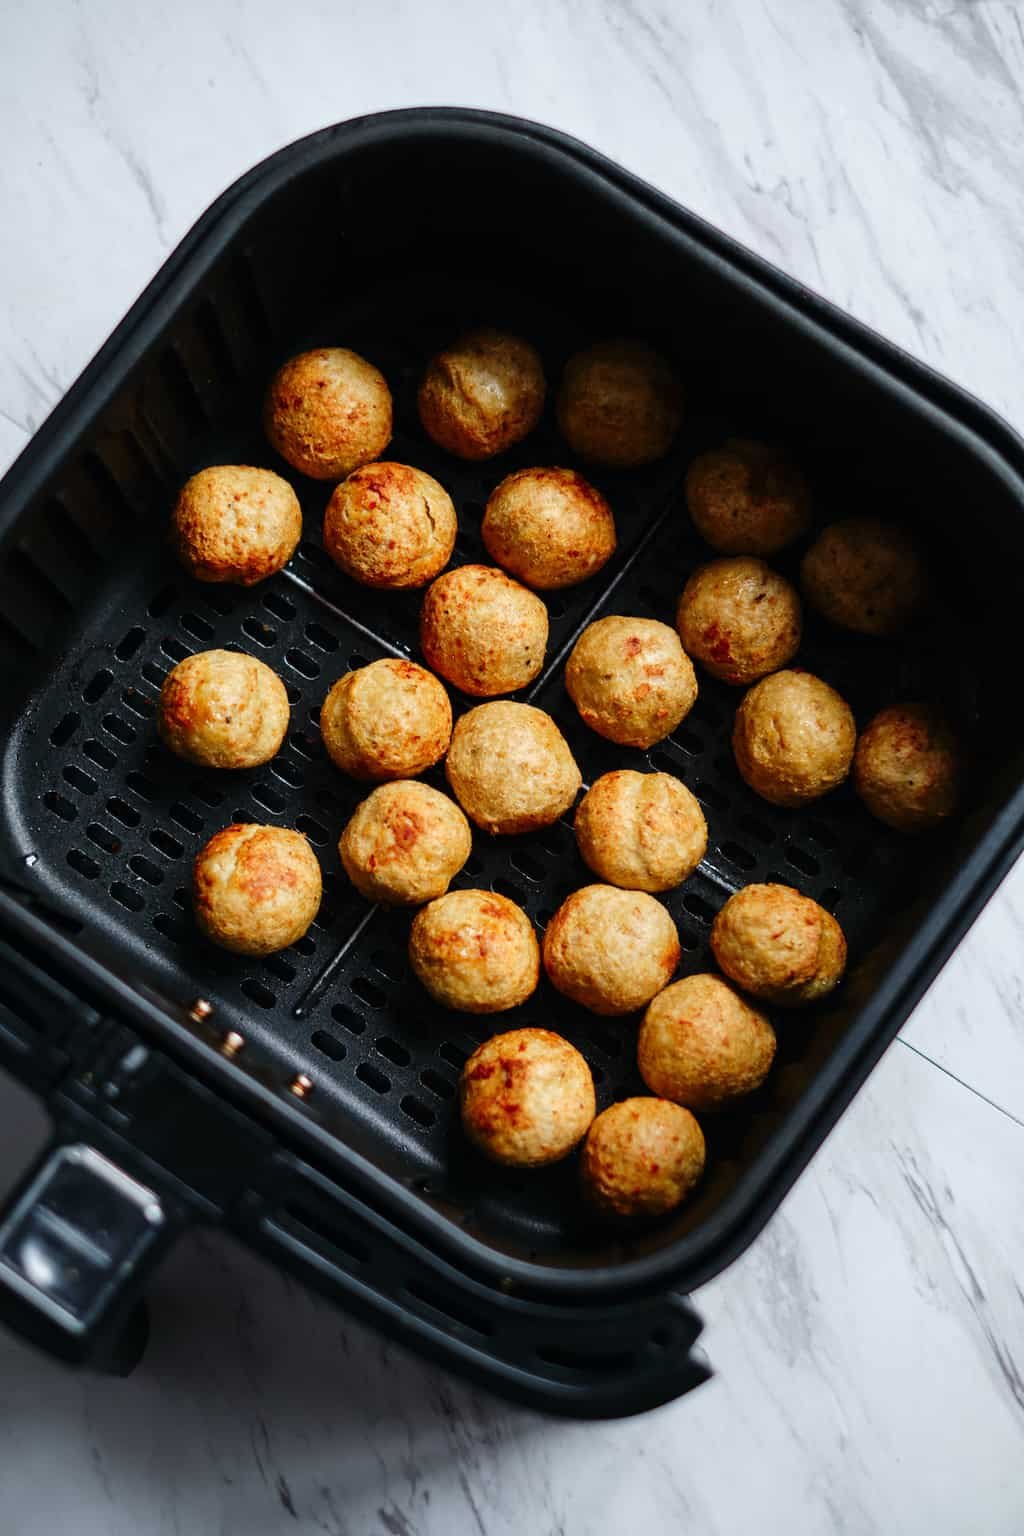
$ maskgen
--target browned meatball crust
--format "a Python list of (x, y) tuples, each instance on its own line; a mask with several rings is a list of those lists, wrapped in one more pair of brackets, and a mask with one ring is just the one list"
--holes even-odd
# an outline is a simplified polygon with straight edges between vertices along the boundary
[(346, 826), (338, 847), (345, 873), (358, 891), (369, 900), (389, 905), (416, 905), (442, 896), (471, 853), (471, 831), (463, 813), (446, 795), (416, 780), (401, 780), (379, 786), (356, 810)]
[(847, 777), (854, 754), (856, 732), (853, 714), (841, 696), (822, 680), (803, 670), (783, 670), (766, 677), (747, 692), (736, 714), (733, 733), (734, 754), (740, 773), (750, 787), (771, 803), (792, 807), (816, 799), (834, 789)]
[(679, 603), (676, 623), (685, 652), (714, 676), (730, 684), (746, 685), (787, 665), (799, 649), (802, 627), (800, 600), (793, 585), (758, 558), (736, 557), (713, 561), (695, 571), (686, 584)]
[(459, 1092), (460, 1111), (464, 1132), (479, 1150), (494, 1161), (511, 1166), (538, 1167), (561, 1160), (578, 1144), (593, 1119), (596, 1106), (592, 1075), (583, 1056), (566, 1040), (546, 1029), (524, 1028), (493, 1036), (470, 1055), (461, 1074)]
[(250, 824), (234, 824), (213, 835), (196, 857), (193, 869), (193, 904), (197, 924), (207, 937), (225, 949), (256, 956), (267, 955), (291, 945), (305, 933), (318, 913), (322, 894), (322, 879), (319, 864), (305, 836), (290, 829)]
[(326, 508), (323, 533), (326, 552), (345, 573), (365, 586), (392, 589), (423, 587), (443, 570), (451, 557), (457, 532), (456, 512), (448, 494), (434, 478), (419, 469), (393, 462), (378, 462), (361, 466), (335, 489)]
[(892, 706), (878, 713), (858, 739), (853, 768), (854, 788), (871, 814), (896, 829), (907, 832), (928, 831), (939, 825), (955, 811), (960, 793), (961, 765), (958, 743), (943, 716), (927, 703), (913, 702)]
[(585, 723), (598, 734), (619, 744), (645, 748), (668, 736), (688, 714), (698, 696), (695, 671), (674, 630), (659, 621), (614, 615), (599, 619), (584, 630), (569, 656), (565, 673), (566, 689)]
[(581, 783), (581, 774), (566, 741), (552, 719), (542, 710), (513, 701), (494, 701), (469, 710), (456, 724), (445, 765), (447, 778), (458, 801), (473, 822), (492, 834), (512, 834), (535, 830), (556, 821), (572, 805)]
[(439, 760), (448, 748), (452, 727), (451, 705), (443, 685), (432, 674), (416, 664), (400, 658), (384, 658), (345, 674), (333, 685), (320, 711), (320, 728), (325, 747), (335, 764), (344, 772), (357, 779), (380, 781), (415, 777)]
[(479, 565), (463, 565), (439, 577), (425, 594), (420, 621), (420, 644), (428, 664), (460, 690), (476, 697), (490, 697), (522, 689), (542, 670), (548, 636), (548, 616), (543, 600), (498, 569)]
[(419, 419), (428, 435), (441, 447), (464, 460), (477, 461), (490, 458), (522, 440), (533, 430), (542, 415), (546, 386), (541, 360), (535, 349), (522, 338), (491, 328), (482, 328), (463, 335), (431, 360), (418, 392)]
[(801, 583), (808, 602), (833, 624), (868, 635), (883, 636), (899, 632), (919, 614), (929, 594), (926, 568), (913, 538), (901, 527), (873, 517), (857, 517), (838, 522), (825, 529), (807, 552), (801, 566)]
[(801, 537), (810, 525), (811, 494), (803, 474), (770, 444), (746, 439), (730, 439), (723, 447), (700, 454), (690, 466), (686, 479), (686, 499), (691, 518), (700, 536), (722, 554), (763, 556), (776, 553)]
[(651, 1092), (695, 1110), (720, 1110), (761, 1086), (774, 1061), (776, 1038), (769, 1020), (716, 975), (700, 974), (687, 977), (663, 989), (648, 1006), (638, 1036), (638, 1064), (641, 1075)]
[(612, 467), (637, 467), (661, 458), (669, 451), (682, 420), (682, 390), (671, 365), (650, 347), (638, 341), (612, 340), (598, 343), (570, 357), (564, 371), (557, 403), (558, 426), (569, 445), (583, 459)]
[(417, 978), (436, 1001), (451, 1009), (478, 1014), (488, 1014), (516, 1007), (534, 992), (539, 976), (539, 945), (527, 914), (511, 900), (491, 891), (457, 890), (430, 902), (413, 920), (409, 946), (410, 961)]
[(271, 381), (264, 406), (264, 427), (271, 445), (296, 469), (317, 480), (340, 480), (362, 465), (381, 456), (390, 441), (392, 429), (392, 399), (386, 380), (376, 367), (348, 348), (318, 348), (293, 357), (280, 368)]
[(730, 898), (716, 916), (711, 933), (711, 946), (716, 960), (726, 976), (745, 991), (777, 1006), (801, 1006), (823, 997), (839, 983), (846, 965), (846, 942), (837, 920), (817, 903), (789, 886), (768, 883), (748, 885)]
[(548, 924), (543, 943), (543, 961), (549, 979), (559, 991), (593, 1012), (606, 1015), (622, 1015), (643, 1007), (670, 979), (681, 957), (678, 933), (669, 912), (650, 894), (602, 885), (590, 885), (575, 892), (564, 901)]
[(602, 1214), (616, 1219), (659, 1216), (679, 1206), (693, 1190), (704, 1170), (705, 1140), (697, 1120), (687, 1109), (663, 1098), (632, 1097), (613, 1104), (594, 1120), (587, 1134), (581, 1161), (582, 1187), (589, 1204)]
[(281, 570), (293, 554), (303, 531), (300, 504), (290, 484), (271, 471), (248, 466), (222, 465), (203, 469), (189, 479), (178, 496), (172, 516), (172, 535), (179, 560), (193, 577), (204, 582), (252, 585)]
[(590, 578), (606, 564), (616, 549), (616, 531), (612, 511), (606, 499), (576, 471), (560, 468), (535, 468), (518, 471), (501, 482), (488, 499), (482, 530), (483, 542), (494, 561), (528, 586), (542, 590), (562, 589)]
[(600, 879), (612, 885), (650, 892), (666, 891), (680, 884), (697, 866), (707, 849), (707, 825), (699, 803), (685, 785), (670, 774), (616, 770), (598, 777), (577, 808), (574, 828), (581, 857)]

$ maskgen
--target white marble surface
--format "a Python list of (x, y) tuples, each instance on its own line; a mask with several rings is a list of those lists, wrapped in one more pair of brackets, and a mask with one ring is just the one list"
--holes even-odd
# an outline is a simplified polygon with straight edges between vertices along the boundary
[[(955, 1536), (1017, 1536), (1024, 1523), (1024, 1079), (1024, 872), (1006, 883), (767, 1231), (742, 1260), (697, 1295), (716, 1378), (691, 1397), (636, 1421), (596, 1426), (554, 1424), (498, 1404), (409, 1359), (217, 1239), (194, 1239), (166, 1265), (153, 1300), (155, 1340), (143, 1369), (127, 1383), (72, 1376), (0, 1337), (0, 1506), (3, 1530), (23, 1536), (244, 1532), (612, 1536), (623, 1529)], [(1018, 0), (612, 0), (524, 0), (513, 10), (492, 0), (293, 0), (188, 0), (160, 9), (116, 0), (0, 0), (0, 465), (10, 460), (190, 224), (221, 189), (258, 158), (314, 127), (366, 111), (427, 102), (482, 105), (538, 117), (588, 140), (971, 389), (1024, 428), (1024, 24)], [(22, 1123), (5, 1095), (0, 1121), (10, 1146)]]

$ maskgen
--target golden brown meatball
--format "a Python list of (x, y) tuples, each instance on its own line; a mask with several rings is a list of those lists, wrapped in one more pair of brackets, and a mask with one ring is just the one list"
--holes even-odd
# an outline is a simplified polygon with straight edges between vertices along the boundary
[(546, 387), (541, 360), (535, 349), (523, 339), (494, 329), (482, 328), (463, 335), (431, 360), (418, 392), (419, 419), (428, 435), (441, 447), (462, 459), (474, 461), (488, 459), (522, 440), (538, 423), (543, 409)]
[(680, 1205), (698, 1183), (705, 1164), (705, 1139), (697, 1121), (687, 1109), (666, 1099), (635, 1097), (613, 1104), (594, 1120), (587, 1135), (581, 1159), (581, 1177), (585, 1198), (603, 1215), (620, 1218), (660, 1216)]
[(557, 403), (558, 426), (572, 449), (586, 460), (613, 467), (634, 467), (652, 462), (668, 453), (682, 420), (682, 391), (673, 369), (658, 353), (643, 343), (626, 340), (604, 341), (573, 355), (566, 364)]
[(695, 1110), (717, 1110), (758, 1088), (768, 1075), (776, 1051), (776, 1037), (769, 1020), (716, 975), (700, 974), (687, 977), (662, 990), (652, 1001), (641, 1023), (638, 1040), (638, 1067), (650, 1092)]
[(582, 858), (600, 879), (622, 888), (661, 893), (680, 884), (698, 865), (707, 847), (707, 825), (699, 803), (685, 785), (670, 774), (617, 770), (599, 776), (578, 806), (575, 818), (575, 833)]
[(872, 517), (856, 517), (832, 524), (821, 533), (802, 560), (801, 581), (805, 597), (818, 612), (837, 626), (874, 636), (895, 634), (917, 616), (926, 601), (928, 583), (924, 564), (914, 541), (903, 528)]
[(204, 766), (229, 769), (253, 767), (267, 762), (279, 750), (289, 724), (290, 708), (284, 683), (268, 666), (253, 657), (224, 650), (210, 650), (186, 658), (172, 669), (162, 685), (157, 714), (157, 727), (163, 742), (179, 757)]
[(264, 408), (264, 427), (270, 443), (294, 468), (317, 480), (340, 480), (362, 465), (380, 457), (390, 442), (392, 430), (392, 399), (386, 380), (376, 367), (348, 348), (318, 348), (293, 357), (280, 368), (271, 381)]
[(566, 689), (585, 723), (600, 735), (619, 744), (646, 748), (668, 736), (689, 712), (697, 698), (697, 684), (694, 669), (673, 628), (656, 620), (610, 615), (589, 625), (578, 639), (568, 659), (565, 672)]
[(758, 998), (779, 1006), (800, 1006), (823, 997), (837, 985), (845, 969), (846, 942), (837, 920), (816, 902), (790, 887), (778, 884), (750, 884), (731, 897), (718, 913), (711, 930), (711, 947), (720, 969), (738, 986)]
[(325, 511), (323, 535), (326, 552), (347, 575), (368, 587), (393, 589), (421, 587), (438, 575), (451, 558), (457, 531), (456, 511), (448, 494), (436, 480), (419, 469), (393, 462), (377, 462), (360, 467), (334, 490)]
[(385, 658), (345, 674), (332, 687), (320, 711), (320, 729), (327, 752), (342, 771), (357, 779), (382, 781), (412, 777), (426, 770), (443, 756), (451, 739), (452, 715), (447, 692), (435, 676), (416, 664), (399, 658)]
[(759, 559), (744, 556), (713, 561), (697, 569), (687, 582), (680, 600), (676, 623), (685, 651), (714, 676), (730, 684), (748, 684), (785, 666), (797, 652), (801, 637), (801, 604), (792, 584)]
[(746, 783), (765, 799), (776, 805), (793, 807), (822, 796), (839, 785), (849, 773), (857, 735), (851, 709), (834, 689), (815, 676), (802, 670), (782, 670), (760, 681), (746, 693), (736, 714), (732, 740), (737, 766)]
[(685, 489), (689, 514), (700, 536), (716, 550), (729, 555), (769, 555), (779, 551), (801, 537), (811, 523), (811, 493), (802, 473), (769, 444), (745, 439), (730, 439), (724, 447), (699, 454), (688, 470)]
[(210, 583), (225, 582), (250, 586), (281, 570), (292, 556), (302, 534), (302, 513), (296, 494), (287, 482), (271, 471), (247, 466), (221, 465), (202, 470), (188, 480), (179, 495), (172, 516), (172, 533), (178, 559), (195, 579)]
[(209, 939), (228, 950), (249, 955), (267, 955), (287, 947), (304, 935), (317, 914), (323, 893), (320, 866), (305, 836), (289, 829), (251, 824), (233, 824), (214, 834), (200, 851), (193, 866), (193, 904), (197, 924)]
[(563, 588), (584, 581), (600, 570), (612, 556), (617, 545), (613, 514), (607, 500), (577, 472), (561, 468), (535, 468), (518, 471), (501, 482), (489, 497), (482, 526), (483, 542), (494, 561), (530, 587), (545, 590)]
[(498, 569), (479, 565), (463, 565), (438, 578), (426, 592), (420, 618), (420, 644), (429, 665), (464, 693), (480, 697), (489, 697), (522, 689), (542, 671), (548, 636), (548, 616), (543, 600)]
[(518, 1006), (534, 992), (539, 978), (539, 945), (528, 916), (518, 905), (501, 895), (484, 890), (458, 890), (435, 899), (417, 913), (410, 934), (409, 954), (414, 973), (436, 1002), (456, 1010), (478, 1014), (490, 1014)]
[(367, 900), (392, 905), (416, 905), (441, 896), (468, 859), (471, 849), (471, 833), (465, 816), (447, 796), (419, 781), (404, 780), (382, 785), (360, 804), (345, 828), (338, 848), (347, 877)]
[(957, 742), (944, 718), (935, 709), (924, 703), (906, 703), (884, 709), (870, 722), (858, 740), (853, 769), (854, 788), (871, 814), (898, 830), (912, 832), (931, 830), (952, 814), (958, 804), (960, 780), (960, 755)]
[(543, 1028), (522, 1028), (491, 1037), (470, 1056), (461, 1072), (459, 1094), (462, 1124), (468, 1138), (484, 1155), (501, 1164), (523, 1167), (543, 1166), (563, 1159), (583, 1137), (594, 1116), (596, 1106), (592, 1075), (584, 1058), (567, 1040)]
[(561, 732), (546, 712), (514, 701), (496, 701), (471, 709), (457, 721), (444, 769), (454, 794), (470, 819), (487, 832), (498, 834), (522, 833), (552, 824), (571, 806), (582, 782), (580, 771)]
[(584, 886), (566, 899), (550, 921), (544, 935), (543, 954), (545, 970), (554, 987), (595, 1014), (622, 1015), (643, 1007), (670, 979), (680, 959), (680, 946), (676, 926), (665, 908), (649, 894), (603, 885)]

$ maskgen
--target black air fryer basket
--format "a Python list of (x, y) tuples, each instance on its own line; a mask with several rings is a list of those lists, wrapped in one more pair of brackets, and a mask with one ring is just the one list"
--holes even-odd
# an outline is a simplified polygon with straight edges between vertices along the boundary
[[(149, 1270), (186, 1224), (216, 1222), (387, 1332), (512, 1397), (584, 1416), (632, 1412), (674, 1396), (707, 1375), (690, 1352), (700, 1327), (683, 1294), (730, 1262), (762, 1227), (1018, 852), (1022, 833), (1021, 726), (1009, 680), (1024, 589), (1024, 450), (1011, 431), (979, 405), (633, 178), (555, 132), (491, 114), (433, 110), (375, 116), (324, 131), (274, 156), (225, 194), (178, 249), (0, 486), (0, 634), (4, 739), (0, 828), (0, 1061), (46, 1101), (55, 1136), (0, 1215), (0, 1315), (61, 1358), (125, 1369), (142, 1344), (139, 1302)], [(381, 366), (396, 396), (396, 435), (388, 456), (426, 468), (450, 489), (460, 516), (456, 560), (481, 559), (480, 520), (488, 492), (512, 467), (572, 461), (550, 422), (495, 465), (467, 466), (439, 453), (418, 428), (413, 391), (427, 356), (460, 329), (485, 321), (521, 332), (539, 344), (551, 381), (575, 347), (608, 334), (646, 337), (675, 360), (687, 384), (687, 422), (672, 457), (649, 470), (595, 477), (616, 510), (621, 549), (599, 578), (551, 598), (548, 667), (526, 697), (554, 713), (590, 781), (611, 766), (650, 765), (680, 775), (705, 806), (711, 835), (706, 861), (666, 902), (681, 930), (684, 972), (706, 968), (708, 924), (728, 894), (753, 879), (792, 883), (837, 913), (851, 943), (849, 977), (831, 1004), (781, 1024), (779, 1059), (766, 1087), (739, 1112), (706, 1120), (710, 1164), (697, 1198), (672, 1220), (627, 1238), (593, 1228), (580, 1212), (573, 1162), (529, 1175), (488, 1167), (461, 1141), (452, 1107), (461, 1062), (494, 1029), (539, 1022), (564, 1032), (592, 1063), (601, 1105), (637, 1090), (633, 1022), (596, 1020), (543, 986), (525, 1006), (497, 1021), (443, 1013), (409, 979), (406, 914), (367, 910), (342, 879), (334, 844), (362, 790), (331, 767), (318, 740), (317, 709), (331, 683), (351, 665), (416, 651), (417, 595), (370, 593), (341, 577), (319, 546), (325, 488), (277, 465), (259, 430), (261, 394), (274, 367), (307, 345), (345, 343)], [(822, 519), (871, 510), (915, 525), (933, 553), (942, 599), (926, 624), (899, 646), (844, 636), (809, 621), (800, 661), (841, 689), (861, 722), (898, 698), (937, 696), (971, 746), (968, 808), (959, 825), (931, 840), (907, 841), (870, 820), (847, 787), (797, 814), (767, 806), (740, 782), (728, 744), (737, 693), (702, 677), (699, 703), (675, 735), (646, 754), (613, 747), (581, 728), (562, 686), (564, 656), (582, 626), (603, 611), (671, 618), (687, 574), (706, 554), (687, 524), (680, 488), (689, 459), (732, 434), (786, 442), (811, 474)], [(323, 858), (325, 905), (306, 939), (264, 962), (225, 954), (200, 941), (189, 916), (189, 862), (210, 833), (234, 819), (298, 826)], [(182, 574), (166, 545), (169, 505), (188, 474), (212, 462), (270, 464), (298, 485), (307, 531), (289, 570), (250, 590), (196, 584)], [(163, 676), (188, 652), (230, 645), (269, 661), (289, 686), (293, 725), (282, 753), (261, 770), (220, 776), (175, 761), (154, 739), (153, 710)], [(477, 838), (461, 884), (491, 886), (521, 902), (539, 925), (585, 876), (568, 822), (520, 839)]]

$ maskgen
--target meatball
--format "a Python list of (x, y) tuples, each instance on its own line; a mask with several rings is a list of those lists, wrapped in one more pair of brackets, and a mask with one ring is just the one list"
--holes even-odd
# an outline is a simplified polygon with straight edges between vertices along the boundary
[(186, 658), (172, 669), (162, 685), (157, 713), (157, 727), (162, 740), (178, 757), (204, 766), (229, 769), (250, 768), (267, 762), (280, 748), (289, 724), (290, 708), (285, 685), (265, 663), (244, 654), (213, 649)]
[(423, 471), (402, 464), (378, 462), (361, 466), (334, 490), (326, 508), (323, 533), (325, 551), (346, 574), (362, 584), (376, 588), (414, 588), (428, 584), (445, 566), (451, 557), (457, 531), (457, 518), (450, 496), (439, 483)]
[(390, 905), (418, 905), (443, 895), (471, 852), (471, 831), (464, 815), (448, 797), (427, 785), (411, 779), (380, 785), (361, 803), (346, 826), (339, 843), (339, 854), (349, 880), (366, 899)]
[(543, 409), (546, 387), (541, 360), (535, 349), (523, 339), (495, 329), (483, 328), (464, 334), (430, 361), (418, 393), (419, 416), (426, 433), (442, 448), (465, 460), (477, 461), (490, 458), (522, 440), (536, 427)]
[(479, 565), (463, 565), (438, 578), (426, 592), (420, 618), (420, 644), (429, 665), (462, 691), (473, 696), (489, 697), (522, 689), (538, 675), (543, 665), (548, 636), (548, 615), (543, 600), (498, 569)]
[(291, 945), (305, 934), (318, 912), (323, 891), (320, 867), (307, 839), (295, 830), (252, 824), (233, 824), (214, 834), (200, 851), (193, 866), (193, 903), (197, 924), (209, 939), (230, 951), (257, 956), (267, 955)]
[(698, 974), (681, 979), (658, 994), (647, 1009), (638, 1035), (638, 1065), (642, 1077), (651, 1092), (694, 1110), (717, 1110), (758, 1088), (766, 1078), (775, 1056), (776, 1038), (769, 1020), (716, 975)]
[(599, 1213), (616, 1218), (652, 1217), (662, 1215), (682, 1204), (700, 1179), (705, 1163), (705, 1139), (697, 1121), (686, 1108), (663, 1098), (634, 1097), (613, 1104), (592, 1122), (582, 1152), (581, 1173), (584, 1196)]
[(340, 480), (362, 465), (379, 458), (389, 444), (392, 431), (392, 399), (386, 380), (377, 368), (352, 350), (338, 347), (316, 349), (298, 355), (282, 365), (271, 381), (264, 407), (264, 428), (271, 444), (291, 466), (316, 480)]
[(583, 1055), (564, 1038), (544, 1028), (522, 1028), (493, 1036), (476, 1049), (464, 1065), (460, 1079), (459, 1096), (462, 1125), (469, 1140), (491, 1160), (511, 1166), (536, 1167), (560, 1161), (579, 1143), (593, 1120), (596, 1107), (592, 1075)]
[(698, 695), (694, 669), (673, 628), (656, 620), (610, 615), (589, 625), (576, 642), (565, 668), (566, 689), (585, 723), (599, 735), (622, 745), (647, 748), (670, 734), (688, 714)]
[(512, 701), (497, 701), (472, 708), (457, 721), (445, 766), (448, 781), (461, 806), (476, 825), (493, 834), (521, 833), (552, 824), (571, 806), (582, 782), (580, 771), (562, 734), (548, 714), (536, 708)]
[(553, 985), (572, 1000), (600, 1015), (621, 1015), (640, 1009), (669, 981), (680, 959), (680, 944), (675, 924), (665, 908), (649, 894), (602, 885), (589, 885), (571, 894), (553, 916), (544, 935), (543, 954), (545, 970)]
[(518, 471), (501, 482), (488, 499), (482, 527), (483, 542), (494, 561), (530, 587), (545, 590), (563, 588), (584, 581), (600, 570), (612, 556), (617, 545), (613, 514), (607, 500), (577, 472), (561, 468), (535, 468)]
[(676, 622), (684, 650), (714, 676), (727, 683), (746, 685), (785, 666), (796, 655), (801, 639), (801, 604), (793, 584), (757, 558), (737, 557), (713, 561), (697, 569), (687, 582), (679, 603)]
[(511, 900), (488, 890), (458, 890), (439, 897), (420, 910), (413, 921), (409, 944), (410, 961), (417, 977), (436, 1002), (452, 1009), (477, 1014), (491, 1014), (518, 1006), (534, 992), (539, 978), (539, 945), (527, 914)]
[(898, 526), (872, 517), (855, 517), (831, 525), (822, 532), (805, 555), (801, 567), (801, 583), (808, 602), (829, 621), (841, 627), (872, 636), (886, 636), (898, 632), (917, 616), (926, 601), (928, 581), (921, 555), (908, 533)]
[(671, 774), (616, 770), (598, 777), (577, 808), (575, 819), (575, 833), (581, 857), (597, 876), (611, 885), (649, 892), (663, 892), (678, 885), (691, 874), (705, 854), (707, 843), (707, 825), (699, 803), (685, 785)]
[(857, 735), (852, 712), (840, 695), (822, 680), (803, 670), (782, 670), (760, 681), (746, 693), (736, 714), (732, 740), (737, 767), (748, 785), (765, 799), (776, 805), (793, 807), (818, 798), (841, 784), (850, 770)]
[(572, 355), (566, 365), (557, 402), (558, 425), (569, 446), (583, 459), (612, 467), (628, 468), (648, 464), (667, 454), (682, 421), (682, 393), (678, 379), (668, 362), (646, 344), (627, 340), (609, 340)]
[(906, 703), (884, 709), (870, 722), (858, 740), (853, 769), (853, 786), (871, 814), (898, 830), (909, 832), (925, 831), (934, 828), (954, 812), (959, 796), (960, 774), (960, 754), (955, 737), (941, 714), (925, 703)]
[(799, 1006), (822, 998), (838, 984), (846, 965), (846, 941), (837, 920), (817, 903), (790, 887), (778, 884), (750, 884), (731, 897), (717, 914), (711, 930), (711, 947), (718, 965), (729, 979), (751, 995), (779, 1006)]
[(731, 439), (723, 447), (700, 454), (688, 469), (685, 487), (687, 506), (694, 525), (704, 541), (723, 554), (764, 556), (778, 552), (801, 537), (810, 525), (811, 494), (803, 474), (770, 444), (751, 440)]
[(452, 713), (447, 693), (436, 677), (415, 663), (397, 658), (384, 658), (345, 674), (332, 687), (320, 711), (320, 729), (325, 746), (334, 763), (353, 778), (375, 781), (409, 778), (426, 770), (443, 756), (451, 739)]
[(178, 557), (191, 576), (206, 583), (226, 582), (250, 586), (281, 570), (291, 558), (302, 534), (302, 515), (298, 499), (289, 483), (269, 470), (244, 466), (211, 466), (192, 476), (181, 490), (172, 515), (172, 535)]

